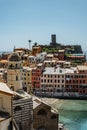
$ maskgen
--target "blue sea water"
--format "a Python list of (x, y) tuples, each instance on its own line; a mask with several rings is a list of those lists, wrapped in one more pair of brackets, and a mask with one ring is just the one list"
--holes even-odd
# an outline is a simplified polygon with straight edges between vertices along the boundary
[(64, 127), (67, 128), (69, 129), (67, 130), (87, 130), (87, 101), (85, 100), (61, 100), (61, 101), (57, 103), (57, 101), (54, 105), (56, 109), (57, 108), (59, 111), (59, 121), (64, 124)]

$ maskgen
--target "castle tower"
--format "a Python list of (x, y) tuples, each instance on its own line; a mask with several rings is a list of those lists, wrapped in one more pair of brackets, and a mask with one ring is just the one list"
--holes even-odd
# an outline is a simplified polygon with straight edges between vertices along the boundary
[(15, 91), (20, 90), (18, 89), (22, 89), (22, 62), (18, 54), (14, 52), (14, 53), (11, 54), (8, 58), (8, 62), (7, 77), (7, 83), (9, 87)]
[(57, 45), (56, 40), (56, 36), (57, 35), (53, 34), (51, 36), (51, 41), (50, 45), (54, 47)]

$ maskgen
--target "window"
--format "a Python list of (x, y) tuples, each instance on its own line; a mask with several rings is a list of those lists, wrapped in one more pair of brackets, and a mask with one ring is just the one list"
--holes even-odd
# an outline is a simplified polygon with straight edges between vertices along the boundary
[(65, 85), (62, 85), (62, 89), (64, 86)]
[(44, 109), (40, 109), (37, 114), (38, 115), (47, 115), (47, 113)]
[(83, 90), (83, 93), (85, 93), (85, 90)]
[(43, 82), (43, 79), (41, 79), (41, 82)]
[(43, 76), (46, 77), (46, 75)]
[(14, 109), (14, 111), (19, 111), (23, 109), (19, 106), (16, 106)]
[(76, 83), (78, 83), (78, 80), (76, 80)]
[(62, 75), (62, 78), (64, 78), (64, 75)]
[(62, 80), (62, 83), (64, 83), (64, 80)]
[(46, 130), (44, 126), (40, 126), (37, 130)]
[(16, 76), (16, 81), (18, 81), (18, 76)]
[(75, 83), (75, 80), (73, 80), (73, 83)]
[(61, 80), (58, 80), (58, 84), (60, 81)]
[(46, 79), (44, 79), (44, 82), (46, 82)]
[(85, 80), (83, 80), (83, 83), (85, 83)]
[(52, 115), (51, 118), (52, 119), (56, 119), (57, 118), (56, 115)]
[(49, 83), (49, 78), (48, 81)]

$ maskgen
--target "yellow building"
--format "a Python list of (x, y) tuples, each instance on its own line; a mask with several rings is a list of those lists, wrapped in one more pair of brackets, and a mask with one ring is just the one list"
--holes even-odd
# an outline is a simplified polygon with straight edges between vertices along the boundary
[(27, 92), (30, 93), (33, 91), (32, 82), (32, 68), (27, 67), (23, 67), (22, 76), (23, 83), (23, 87), (26, 88)]

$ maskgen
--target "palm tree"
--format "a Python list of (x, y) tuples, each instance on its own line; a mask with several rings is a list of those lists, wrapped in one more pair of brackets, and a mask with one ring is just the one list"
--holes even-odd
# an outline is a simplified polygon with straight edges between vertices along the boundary
[(30, 40), (28, 40), (29, 44), (29, 49), (32, 49), (30, 48), (31, 46), (30, 45), (32, 41)]

